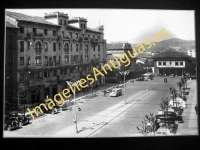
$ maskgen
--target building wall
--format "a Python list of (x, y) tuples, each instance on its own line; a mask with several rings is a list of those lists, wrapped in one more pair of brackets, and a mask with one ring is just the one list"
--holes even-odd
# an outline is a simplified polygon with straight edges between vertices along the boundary
[[(76, 30), (77, 29), (66, 30), (66, 25), (57, 26), (42, 24), (38, 24), (31, 22), (25, 22), (21, 21), (17, 22), (15, 19), (9, 18), (15, 23), (13, 24), (18, 24), (18, 27), (23, 26), (24, 28), (24, 33), (20, 33), (20, 29), (17, 33), (16, 46), (16, 50), (17, 54), (16, 56), (17, 64), (16, 81), (18, 82), (17, 97), (19, 97), (20, 93), (24, 91), (27, 95), (28, 103), (30, 104), (42, 102), (44, 101), (45, 95), (48, 88), (49, 90), (49, 97), (52, 98), (55, 93), (56, 95), (55, 89), (58, 93), (62, 89), (66, 87), (65, 82), (67, 80), (76, 80), (80, 79), (80, 73), (89, 74), (92, 70), (91, 64), (91, 60), (94, 59), (94, 53), (97, 58), (99, 53), (101, 58), (95, 60), (98, 64), (102, 65), (104, 63), (103, 59), (106, 59), (106, 50), (105, 48), (106, 42), (103, 38), (103, 33), (90, 32), (86, 32), (86, 29)], [(83, 33), (86, 37), (88, 34), (91, 36), (89, 40), (79, 40)], [(96, 39), (98, 35), (101, 38), (95, 43), (91, 43), (91, 37), (92, 39), (94, 34)], [(85, 60), (86, 51), (85, 50), (85, 45), (88, 45), (88, 52), (89, 60)], [(36, 52), (36, 43), (40, 43), (41, 47), (41, 52)], [(49, 63), (51, 57), (53, 61), (53, 56), (56, 56), (56, 61), (51, 66)], [(36, 65), (36, 59), (37, 55), (41, 57), (41, 63)], [(67, 54), (64, 50), (65, 43), (69, 45), (69, 50)], [(53, 22), (58, 24), (60, 18), (65, 19), (61, 17), (52, 19)], [(76, 63), (73, 61), (74, 55), (78, 55), (79, 58)], [(24, 57), (24, 61), (23, 65), (20, 65), (20, 57)], [(69, 55), (69, 62), (65, 62), (65, 55)], [(20, 47), (20, 42), (24, 42), (24, 46), (23, 51)], [(33, 34), (33, 28), (36, 28), (38, 34)], [(56, 45), (56, 51), (53, 51), (53, 43), (57, 44)], [(47, 43), (48, 50), (46, 52), (45, 48), (45, 43)], [(44, 29), (47, 29), (47, 35), (44, 34)], [(72, 33), (72, 37), (65, 38), (70, 35), (70, 31)], [(79, 38), (75, 37), (76, 33), (79, 33)], [(53, 31), (56, 31), (56, 36), (53, 36)], [(76, 51), (76, 44), (78, 44), (78, 51)], [(99, 84), (101, 84), (102, 79), (99, 79)], [(45, 57), (45, 55), (48, 59), (48, 65)], [(82, 55), (83, 61), (79, 61)], [(58, 63), (59, 57), (61, 58), (60, 63)], [(62, 36), (62, 31), (64, 31), (64, 36)], [(100, 45), (100, 50), (98, 50), (98, 45)], [(94, 52), (93, 45), (95, 45), (95, 50)], [(28, 58), (30, 58), (30, 65), (28, 59)], [(78, 65), (78, 69), (74, 68)], [(20, 100), (17, 104), (21, 104)], [(60, 44), (60, 50), (59, 47), (59, 42)], [(47, 74), (47, 77), (44, 75)], [(94, 83), (97, 84), (97, 82)]]
[[(162, 68), (162, 67), (167, 68), (165, 67), (174, 68), (184, 68), (185, 66), (185, 61), (160, 61), (156, 61), (156, 63), (157, 67)], [(165, 66), (163, 63), (164, 62), (167, 64)], [(176, 62), (179, 64), (177, 65), (175, 65)], [(182, 65), (180, 65), (181, 62), (184, 64)], [(162, 64), (160, 65), (159, 66), (159, 62)]]

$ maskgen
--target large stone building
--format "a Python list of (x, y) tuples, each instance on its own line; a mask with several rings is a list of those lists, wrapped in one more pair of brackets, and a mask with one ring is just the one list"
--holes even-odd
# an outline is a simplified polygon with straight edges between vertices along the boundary
[(185, 72), (185, 68), (187, 63), (191, 63), (192, 62), (192, 58), (186, 54), (185, 53), (177, 52), (162, 52), (164, 53), (160, 53), (152, 57), (152, 58), (154, 61), (154, 65), (155, 73), (162, 75), (166, 74), (167, 75), (174, 74), (178, 76), (182, 76)]
[[(67, 87), (66, 81), (75, 81), (88, 75), (89, 73), (92, 74), (92, 67), (100, 68), (106, 61), (106, 40), (104, 40), (104, 28), (103, 26), (93, 29), (87, 27), (87, 19), (79, 17), (71, 19), (69, 19), (68, 14), (58, 12), (54, 12), (49, 14), (45, 14), (44, 18), (32, 16), (28, 16), (24, 14), (6, 11), (6, 22), (10, 24), (18, 30), (12, 35), (17, 37), (13, 39), (16, 43), (13, 47), (16, 49), (6, 48), (7, 61), (8, 59), (8, 55), (10, 51), (14, 53), (12, 58), (16, 67), (15, 73), (12, 66), (10, 70), (13, 70), (13, 80), (9, 83), (15, 82), (16, 80), (15, 90), (10, 93), (7, 88), (6, 93), (10, 94), (11, 96), (9, 100), (12, 103), (16, 103), (20, 106), (21, 102), (20, 95), (25, 94), (28, 104), (33, 104), (43, 102), (47, 95), (51, 98), (63, 89)], [(9, 32), (10, 29), (7, 25), (6, 30), (6, 44), (8, 45), (10, 33)], [(98, 80), (94, 84), (101, 85), (105, 81), (99, 76)], [(6, 86), (10, 86), (7, 81)]]

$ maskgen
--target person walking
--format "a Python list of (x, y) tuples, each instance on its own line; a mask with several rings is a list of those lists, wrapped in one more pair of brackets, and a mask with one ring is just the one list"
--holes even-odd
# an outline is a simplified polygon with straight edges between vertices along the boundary
[(106, 96), (106, 90), (104, 90), (104, 96)]
[(197, 107), (197, 103), (195, 107), (196, 114), (197, 116), (198, 111)]

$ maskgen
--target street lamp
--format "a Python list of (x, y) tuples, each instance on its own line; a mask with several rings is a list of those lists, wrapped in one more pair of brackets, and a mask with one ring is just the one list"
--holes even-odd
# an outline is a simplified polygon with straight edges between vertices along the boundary
[(126, 99), (126, 91), (125, 87), (126, 89), (125, 82), (125, 75), (128, 75), (130, 71), (131, 70), (126, 70), (128, 71), (120, 71), (118, 72), (122, 75), (124, 75), (124, 87), (125, 101), (126, 105), (127, 104)]
[[(75, 128), (77, 134), (78, 132), (77, 119), (76, 106), (76, 98), (75, 94), (76, 96), (75, 87), (74, 85), (74, 106), (75, 116), (73, 120), (74, 124), (75, 122)], [(71, 84), (67, 81), (66, 81), (69, 86), (71, 86)], [(76, 84), (78, 85), (79, 84), (79, 80), (75, 82), (77, 83)]]

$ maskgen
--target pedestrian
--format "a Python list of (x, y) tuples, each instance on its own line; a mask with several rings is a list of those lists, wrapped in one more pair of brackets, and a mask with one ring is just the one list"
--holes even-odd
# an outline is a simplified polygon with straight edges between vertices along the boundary
[(104, 90), (104, 96), (106, 96), (106, 90)]
[(197, 116), (198, 111), (197, 107), (197, 103), (195, 107), (196, 114)]

